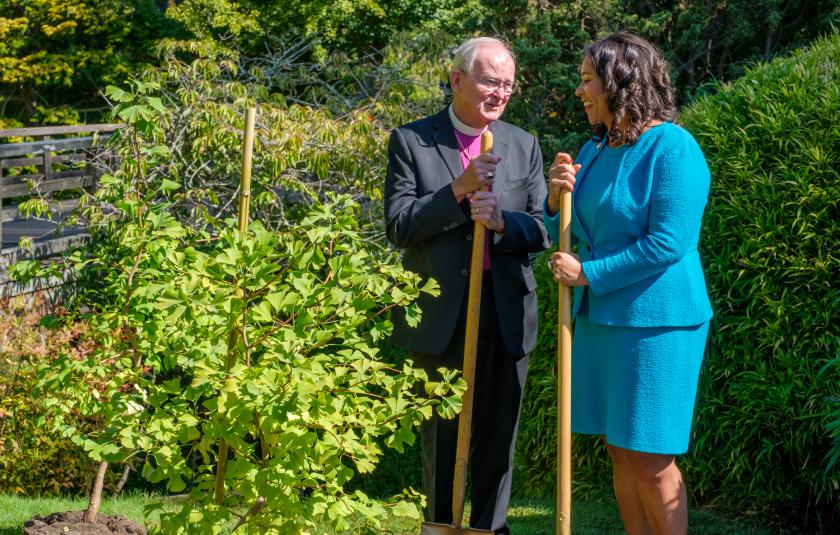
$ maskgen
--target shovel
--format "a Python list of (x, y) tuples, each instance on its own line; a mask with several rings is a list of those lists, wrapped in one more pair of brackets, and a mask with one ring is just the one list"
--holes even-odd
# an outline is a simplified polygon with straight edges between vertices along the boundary
[[(421, 527), (421, 535), (470, 535), (493, 534), (493, 531), (466, 527), (462, 528), (471, 428), (478, 332), (483, 272), (483, 264), (486, 229), (481, 222), (476, 221), (474, 225), (468, 298), (463, 370), (462, 375), (467, 384), (467, 389), (462, 398), (462, 409), (459, 420), (453, 488), (453, 501), (452, 505), (454, 525), (424, 522)], [(481, 153), (492, 152), (493, 144), (492, 134), (488, 128), (481, 136)]]
[[(571, 535), (571, 398), (571, 288), (561, 284), (559, 288), (558, 317), (558, 343), (557, 416), (557, 482), (556, 535)], [(571, 225), (572, 193), (565, 190), (561, 195), (559, 251), (569, 253), (571, 244)]]

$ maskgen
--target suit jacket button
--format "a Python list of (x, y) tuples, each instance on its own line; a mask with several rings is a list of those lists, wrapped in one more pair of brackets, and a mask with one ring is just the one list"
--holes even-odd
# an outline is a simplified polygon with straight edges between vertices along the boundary
[(472, 241), (473, 236), (471, 235), (473, 234), (467, 234), (466, 237), (466, 241)]
[(587, 251), (591, 252), (591, 250), (592, 250), (590, 245), (587, 245), (586, 248)]
[(468, 269), (462, 269), (461, 272), (462, 276), (467, 276), (469, 273)]

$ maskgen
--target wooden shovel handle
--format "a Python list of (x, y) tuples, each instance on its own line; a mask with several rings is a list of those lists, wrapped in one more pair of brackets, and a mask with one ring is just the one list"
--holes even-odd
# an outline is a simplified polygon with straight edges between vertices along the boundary
[[(558, 317), (558, 374), (557, 383), (558, 387), (557, 430), (557, 498), (556, 535), (570, 535), (571, 507), (571, 353), (572, 346), (571, 327), (571, 288), (561, 284), (559, 288)], [(571, 227), (572, 193), (567, 191), (561, 195), (559, 252), (571, 252)]]
[[(474, 224), (469, 282), (463, 370), (462, 375), (467, 384), (467, 389), (462, 398), (462, 408), (459, 421), (453, 487), (453, 518), (455, 527), (461, 529), (463, 519), (472, 416), (475, 373), (477, 352), (478, 328), (480, 313), (486, 231), (486, 227), (477, 220)], [(481, 136), (481, 153), (492, 152), (493, 146), (493, 136), (488, 128)]]

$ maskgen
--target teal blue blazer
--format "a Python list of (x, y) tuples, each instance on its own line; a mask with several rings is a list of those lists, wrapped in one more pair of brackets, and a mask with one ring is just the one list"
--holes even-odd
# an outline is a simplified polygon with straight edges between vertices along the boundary
[[(619, 160), (611, 190), (597, 207), (593, 228), (588, 231), (581, 225), (573, 192), (572, 233), (589, 287), (575, 287), (573, 315), (577, 314), (586, 295), (590, 322), (606, 325), (645, 327), (691, 326), (704, 323), (713, 317), (697, 247), (703, 211), (707, 203), (710, 183), (710, 173), (702, 151), (690, 133), (673, 123), (663, 123), (643, 133), (635, 144), (625, 149), (624, 157)], [(577, 176), (576, 191), (585, 180), (590, 167), (602, 151), (609, 149), (606, 141), (589, 140), (574, 162), (582, 164)], [(543, 216), (549, 236), (555, 244), (558, 240), (559, 214), (550, 216), (546, 208)]]

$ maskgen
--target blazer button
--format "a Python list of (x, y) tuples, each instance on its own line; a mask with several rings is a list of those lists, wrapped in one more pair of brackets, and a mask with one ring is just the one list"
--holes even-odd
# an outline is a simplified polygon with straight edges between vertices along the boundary
[(590, 245), (587, 245), (586, 248), (587, 251), (590, 252), (592, 251), (590, 250), (592, 250)]
[(469, 273), (468, 269), (462, 269), (461, 272), (462, 276), (467, 276)]
[(466, 241), (472, 241), (473, 237), (472, 234), (467, 234), (466, 237)]

